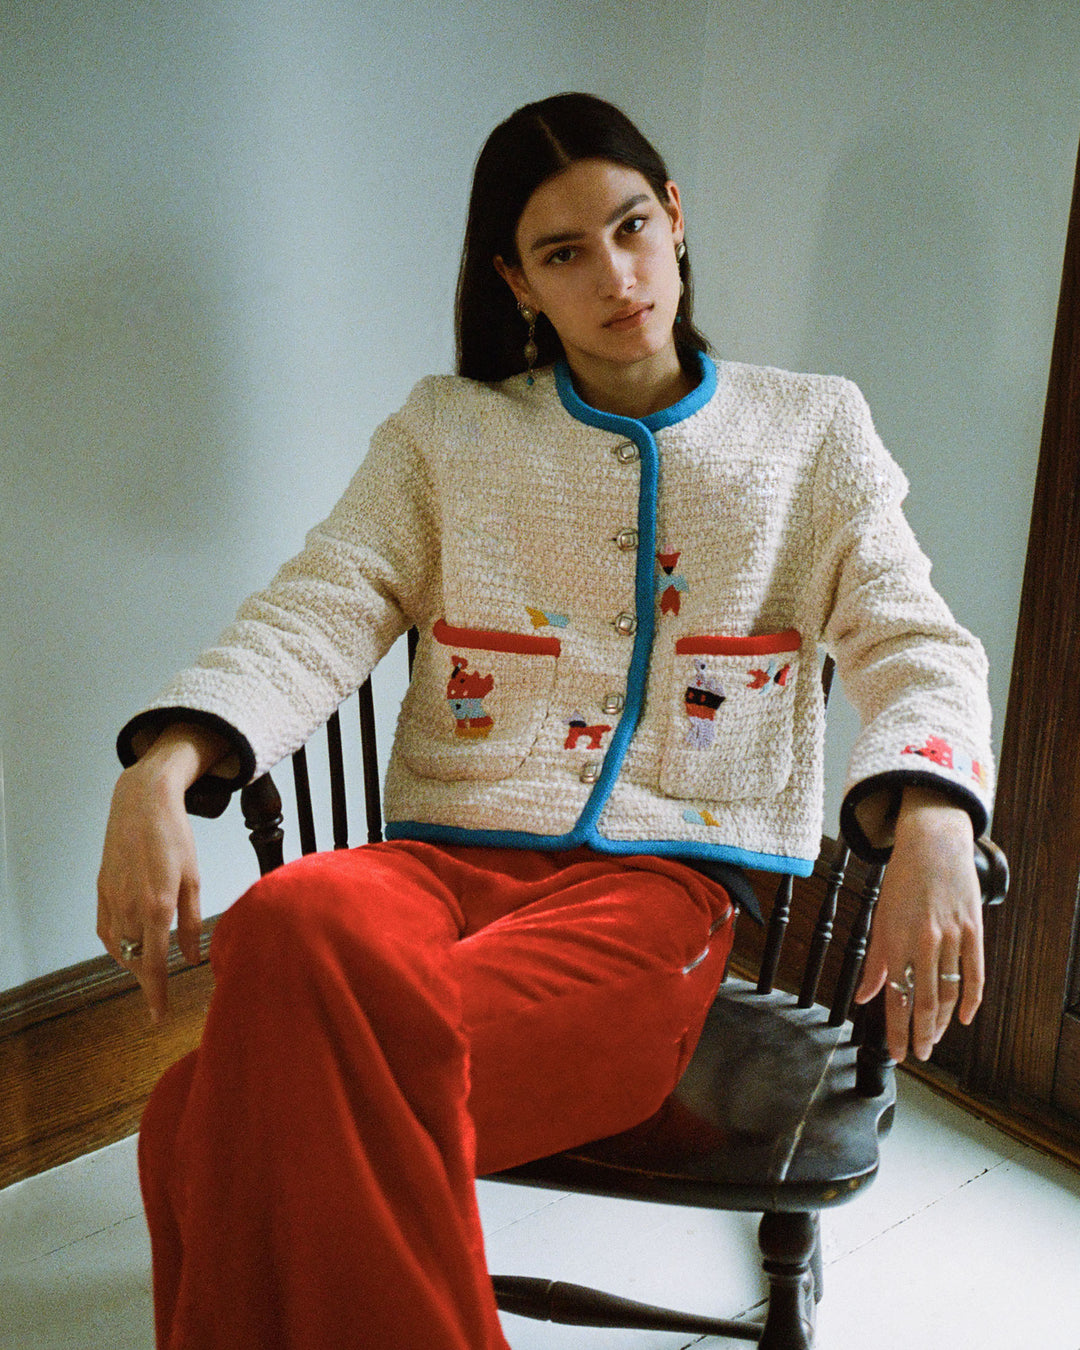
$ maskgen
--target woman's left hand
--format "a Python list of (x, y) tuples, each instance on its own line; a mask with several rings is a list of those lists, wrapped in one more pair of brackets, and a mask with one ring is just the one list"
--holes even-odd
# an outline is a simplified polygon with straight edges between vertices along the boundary
[[(968, 813), (931, 789), (907, 787), (896, 825), (894, 846), (876, 908), (866, 961), (855, 999), (859, 1004), (870, 1000), (885, 985), (888, 1053), (899, 1063), (911, 1047), (917, 1059), (926, 1060), (944, 1032), (959, 1002), (958, 1018), (966, 1025), (972, 1020), (983, 996), (984, 968), (981, 894), (975, 870), (973, 827)], [(913, 972), (913, 986), (906, 992), (908, 970)]]

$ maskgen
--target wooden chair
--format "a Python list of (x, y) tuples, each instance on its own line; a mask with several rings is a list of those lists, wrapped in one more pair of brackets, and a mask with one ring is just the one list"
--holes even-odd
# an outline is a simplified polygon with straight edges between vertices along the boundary
[[(891, 1124), (895, 1101), (893, 1065), (884, 1046), (884, 1003), (881, 997), (847, 1021), (884, 869), (851, 864), (849, 850), (842, 844), (826, 848), (809, 882), (780, 878), (756, 952), (757, 970), (728, 975), (710, 1011), (701, 1041), (676, 1091), (654, 1117), (632, 1131), (500, 1173), (498, 1179), (556, 1189), (722, 1210), (760, 1212), (759, 1241), (770, 1293), (765, 1324), (679, 1313), (541, 1277), (492, 1276), (499, 1307), (506, 1312), (561, 1323), (702, 1333), (758, 1342), (762, 1350), (811, 1350), (816, 1304), (823, 1293), (818, 1211), (848, 1201), (870, 1182), (878, 1169), (878, 1140)], [(283, 862), (282, 806), (277, 789), (268, 774), (242, 789), (242, 810), (263, 875)], [(368, 841), (381, 840), (382, 826), (371, 682), (358, 691), (362, 767)], [(339, 713), (326, 726), (334, 849), (348, 847), (345, 762)], [(1009, 875), (1004, 857), (990, 840), (981, 839), (975, 852), (985, 904), (999, 903), (1005, 896)], [(301, 852), (317, 850), (306, 751), (292, 756)], [(801, 974), (784, 957), (786, 931), (795, 914), (810, 909), (801, 927)], [(848, 920), (846, 942), (834, 947), (832, 939), (840, 915)], [(846, 880), (849, 870), (861, 874), (854, 889)], [(823, 676), (827, 692), (833, 671), (828, 661)]]

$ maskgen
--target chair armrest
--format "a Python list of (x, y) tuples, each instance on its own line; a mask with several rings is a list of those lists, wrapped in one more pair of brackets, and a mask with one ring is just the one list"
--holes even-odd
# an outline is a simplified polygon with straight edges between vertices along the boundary
[(985, 907), (1002, 904), (1006, 896), (1010, 880), (1008, 862), (1004, 853), (988, 836), (983, 835), (976, 842), (974, 860)]

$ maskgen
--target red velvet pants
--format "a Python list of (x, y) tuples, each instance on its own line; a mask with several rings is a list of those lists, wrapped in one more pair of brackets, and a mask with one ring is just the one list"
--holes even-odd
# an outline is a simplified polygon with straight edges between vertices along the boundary
[(302, 859), (259, 881), (219, 922), (211, 947), (216, 984), (201, 1047), (165, 1073), (146, 1110), (140, 1140), (140, 1168), (153, 1252), (158, 1347), (178, 1350), (506, 1350), (485, 1264), (473, 1177), (635, 1125), (655, 1112), (684, 1068), (723, 970), (732, 938), (731, 907), (721, 887), (679, 863), (648, 857), (614, 861), (584, 850), (559, 855), (398, 842)]

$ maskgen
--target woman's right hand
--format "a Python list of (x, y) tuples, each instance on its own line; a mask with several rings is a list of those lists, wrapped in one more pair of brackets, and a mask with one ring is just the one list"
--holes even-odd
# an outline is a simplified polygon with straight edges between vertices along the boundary
[[(227, 742), (215, 733), (187, 724), (173, 724), (166, 728), (134, 765), (122, 772), (113, 794), (98, 882), (98, 935), (112, 956), (135, 975), (146, 996), (152, 1020), (158, 1023), (168, 1012), (166, 968), (170, 929), (176, 916), (180, 949), (189, 962), (199, 960), (201, 924), (198, 863), (193, 833), (183, 800), (186, 788), (227, 753)], [(120, 946), (124, 940), (142, 945), (140, 953), (125, 959)]]

